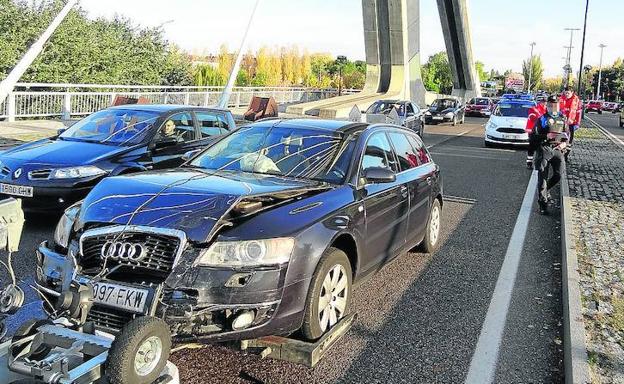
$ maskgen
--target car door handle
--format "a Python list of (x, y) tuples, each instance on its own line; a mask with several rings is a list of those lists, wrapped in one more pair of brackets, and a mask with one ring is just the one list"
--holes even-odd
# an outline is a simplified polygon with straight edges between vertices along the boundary
[(400, 190), (400, 194), (401, 192), (402, 197), (406, 198), (408, 195), (408, 187), (404, 185), (401, 185)]
[(432, 181), (432, 177), (430, 176), (426, 178), (426, 183), (429, 185), (431, 185)]

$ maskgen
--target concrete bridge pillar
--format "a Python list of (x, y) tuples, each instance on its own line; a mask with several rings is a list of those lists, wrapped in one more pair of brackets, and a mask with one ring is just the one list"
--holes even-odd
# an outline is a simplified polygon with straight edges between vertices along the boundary
[(452, 95), (468, 99), (481, 96), (480, 82), (475, 68), (472, 50), (472, 42), (469, 24), (467, 0), (437, 0), (438, 8), (440, 16), (449, 62), (453, 76), (453, 88)]
[[(423, 107), (426, 93), (421, 74), (420, 41), (420, 0), (362, 0), (363, 23), (367, 69), (365, 86), (360, 93), (290, 106), (286, 109), (288, 113), (313, 115), (325, 118), (345, 118), (353, 108), (365, 109), (378, 99), (410, 99)], [(437, 0), (450, 64), (453, 74), (453, 95), (465, 98), (481, 94), (472, 56), (466, 0)]]

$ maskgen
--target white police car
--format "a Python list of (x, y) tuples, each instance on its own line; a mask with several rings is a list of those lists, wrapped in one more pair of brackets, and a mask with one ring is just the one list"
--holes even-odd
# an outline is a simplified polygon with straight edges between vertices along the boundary
[(529, 109), (537, 104), (530, 95), (504, 95), (496, 107), (485, 126), (485, 146), (500, 145), (509, 145), (528, 146), (529, 142), (528, 134), (525, 130), (527, 124)]

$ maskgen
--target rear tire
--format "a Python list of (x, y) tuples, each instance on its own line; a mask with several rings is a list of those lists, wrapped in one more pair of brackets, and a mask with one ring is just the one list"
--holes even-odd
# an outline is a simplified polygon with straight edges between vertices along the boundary
[(620, 128), (624, 127), (624, 121), (622, 120), (622, 116), (620, 116), (619, 119), (619, 126)]
[(336, 248), (330, 247), (324, 253), (313, 275), (307, 295), (303, 324), (301, 329), (304, 338), (311, 341), (319, 338), (349, 312), (352, 288), (352, 268), (346, 253)]
[(457, 116), (455, 115), (454, 114), (452, 122), (452, 126), (456, 126), (457, 124)]
[(421, 248), (424, 253), (433, 253), (438, 249), (439, 245), (441, 222), (441, 207), (439, 199), (435, 199), (430, 211), (429, 216), (427, 223), (425, 235), (424, 239), (421, 245)]
[(106, 374), (111, 384), (146, 384), (154, 382), (160, 375), (164, 368), (169, 357), (171, 346), (171, 337), (168, 325), (161, 319), (148, 316), (136, 318), (125, 325), (121, 332), (115, 339), (110, 349), (106, 367)]

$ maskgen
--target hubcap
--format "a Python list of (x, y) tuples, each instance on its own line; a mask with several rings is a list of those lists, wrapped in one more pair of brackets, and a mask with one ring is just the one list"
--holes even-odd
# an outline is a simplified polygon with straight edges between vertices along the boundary
[(332, 267), (326, 275), (322, 285), (318, 303), (318, 318), (320, 327), (323, 333), (332, 326), (336, 324), (340, 318), (344, 316), (346, 310), (348, 294), (349, 294), (348, 277), (344, 268), (342, 265), (337, 264)]
[(135, 356), (134, 365), (135, 372), (140, 376), (145, 376), (151, 373), (157, 366), (162, 354), (162, 342), (160, 338), (156, 336), (151, 336), (144, 341), (140, 346)]
[(430, 240), (432, 245), (436, 244), (438, 239), (440, 226), (440, 211), (438, 206), (436, 205), (433, 209), (431, 213), (430, 230)]

